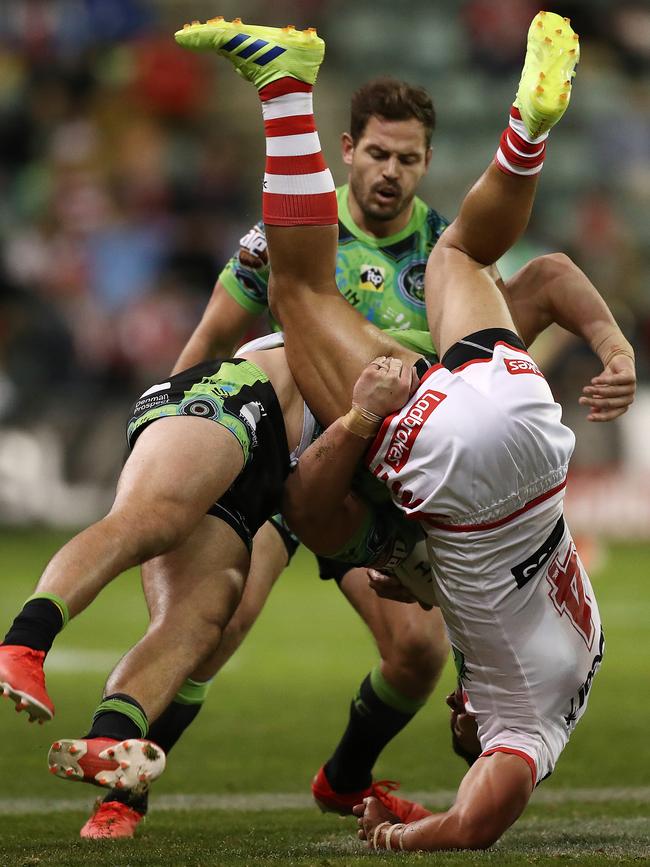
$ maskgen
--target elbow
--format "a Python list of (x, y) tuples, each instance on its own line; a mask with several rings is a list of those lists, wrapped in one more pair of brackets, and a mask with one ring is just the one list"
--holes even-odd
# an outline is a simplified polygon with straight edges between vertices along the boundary
[(459, 816), (457, 829), (458, 841), (456, 849), (483, 850), (490, 848), (500, 837), (503, 830), (501, 826), (489, 821), (485, 816), (474, 816), (467, 814)]
[(561, 252), (555, 252), (537, 257), (530, 262), (528, 267), (535, 270), (534, 276), (535, 280), (538, 285), (544, 285), (556, 280), (561, 280), (566, 278), (569, 274), (574, 273), (579, 270), (577, 266), (569, 256)]

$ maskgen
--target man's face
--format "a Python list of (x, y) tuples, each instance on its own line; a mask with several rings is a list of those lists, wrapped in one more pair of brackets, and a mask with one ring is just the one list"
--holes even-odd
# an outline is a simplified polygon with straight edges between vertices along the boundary
[(354, 198), (367, 219), (383, 221), (393, 220), (408, 208), (416, 193), (417, 188), (429, 165), (432, 150), (426, 147), (424, 126), (417, 120), (390, 121), (378, 116), (371, 116), (360, 139), (354, 144), (349, 134), (344, 133), (342, 139), (343, 160), (350, 168), (350, 185)]

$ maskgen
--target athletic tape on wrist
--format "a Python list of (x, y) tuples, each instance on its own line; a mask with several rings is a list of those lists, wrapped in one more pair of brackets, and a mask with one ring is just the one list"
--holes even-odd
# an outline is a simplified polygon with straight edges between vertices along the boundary
[(398, 830), (402, 832), (399, 838), (399, 847), (403, 852), (402, 841), (403, 831), (405, 827), (405, 823), (398, 823), (390, 826), (386, 833), (384, 842), (385, 848), (389, 851), (397, 851), (392, 848), (391, 841), (393, 833)]
[(353, 403), (351, 408), (346, 415), (342, 417), (342, 422), (345, 428), (353, 434), (365, 439), (375, 436), (379, 429), (383, 420), (382, 417), (358, 405)]
[(379, 837), (384, 829), (388, 827), (393, 827), (389, 821), (386, 821), (381, 823), (375, 828), (373, 836), (372, 845), (374, 850), (378, 850)]

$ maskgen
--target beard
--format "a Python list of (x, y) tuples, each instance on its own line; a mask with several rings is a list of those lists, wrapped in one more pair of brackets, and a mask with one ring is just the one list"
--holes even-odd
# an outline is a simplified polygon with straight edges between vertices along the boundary
[(374, 197), (378, 189), (391, 187), (387, 184), (375, 184), (366, 190), (359, 181), (352, 177), (350, 177), (350, 186), (355, 199), (359, 207), (367, 219), (383, 222), (389, 222), (399, 216), (409, 205), (412, 200), (413, 196), (409, 198), (405, 197), (401, 189), (394, 187), (395, 195), (393, 199), (381, 203)]

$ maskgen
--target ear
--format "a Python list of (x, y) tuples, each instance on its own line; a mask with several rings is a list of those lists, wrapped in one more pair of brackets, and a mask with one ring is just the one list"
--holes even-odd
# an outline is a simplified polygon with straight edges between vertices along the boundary
[(427, 150), (425, 157), (425, 170), (428, 170), (432, 158), (433, 150), (430, 146)]
[(351, 166), (354, 152), (354, 144), (351, 135), (345, 131), (341, 136), (341, 148), (343, 163)]

